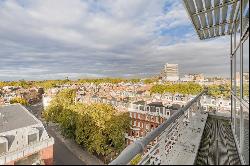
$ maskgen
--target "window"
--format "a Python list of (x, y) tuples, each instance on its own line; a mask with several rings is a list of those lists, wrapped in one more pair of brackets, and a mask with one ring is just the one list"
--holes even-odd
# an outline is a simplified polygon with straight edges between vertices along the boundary
[(28, 144), (32, 143), (37, 142), (37, 133), (32, 134), (28, 135)]
[(240, 114), (241, 110), (240, 103), (237, 99), (236, 101), (236, 113), (235, 122), (236, 134), (236, 138), (238, 141), (239, 143), (240, 141)]
[[(239, 22), (240, 18), (240, 11), (236, 17), (236, 20), (239, 21), (235, 24), (234, 25), (233, 30), (234, 28), (233, 39), (233, 46), (234, 50), (239, 44), (240, 40), (240, 20)], [(240, 5), (240, 3), (238, 3), (238, 8)]]
[(156, 107), (156, 112), (159, 113), (160, 113), (160, 108), (158, 107)]
[(244, 124), (243, 122), (244, 127), (244, 131), (243, 134), (244, 132), (243, 138), (244, 136), (244, 143), (242, 144), (247, 145), (243, 147), (243, 152), (244, 158), (249, 160), (249, 110), (244, 108), (243, 109), (243, 114)]
[(155, 122), (153, 121), (155, 121), (153, 116), (151, 116), (151, 121)]
[(159, 123), (159, 117), (156, 117), (156, 122)]
[(136, 121), (133, 121), (133, 126), (136, 126)]
[(237, 50), (235, 55), (233, 56), (236, 56), (236, 71), (235, 75), (236, 73), (236, 79), (235, 77), (236, 81), (236, 96), (240, 98), (240, 83), (241, 79), (240, 68), (241, 68), (240, 61), (240, 48), (237, 49), (239, 50)]
[(249, 37), (243, 44), (243, 99), (249, 103)]
[(7, 143), (5, 142), (1, 143), (0, 144), (0, 154), (5, 153), (7, 149)]

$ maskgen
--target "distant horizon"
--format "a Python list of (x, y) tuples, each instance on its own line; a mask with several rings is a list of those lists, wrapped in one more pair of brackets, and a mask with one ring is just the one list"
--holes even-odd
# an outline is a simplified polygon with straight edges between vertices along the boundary
[[(84, 79), (103, 79), (107, 78), (116, 79), (148, 79), (152, 78), (157, 75), (150, 75), (152, 76), (144, 77), (133, 76), (123, 77), (114, 77), (110, 76), (98, 77), (85, 77), (71, 78), (69, 77), (49, 79), (21, 79), (5, 80), (1, 80), (0, 78), (0, 82), (8, 82), (23, 81), (21, 80), (28, 81), (45, 81), (62, 80), (66, 80), (67, 78), (72, 81), (74, 81)], [(216, 77), (228, 79), (231, 78), (226, 76), (220, 75), (205, 75), (204, 73), (205, 78), (214, 78)], [(189, 73), (186, 75), (191, 74), (204, 74), (202, 73)], [(184, 75), (179, 77), (181, 78), (185, 75), (187, 74), (182, 74)]]

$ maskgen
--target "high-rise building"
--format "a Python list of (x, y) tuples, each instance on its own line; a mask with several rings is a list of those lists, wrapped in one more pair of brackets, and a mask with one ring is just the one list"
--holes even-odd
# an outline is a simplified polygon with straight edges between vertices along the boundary
[(178, 81), (179, 79), (179, 71), (178, 64), (170, 64), (166, 63), (164, 67), (164, 80), (169, 81)]

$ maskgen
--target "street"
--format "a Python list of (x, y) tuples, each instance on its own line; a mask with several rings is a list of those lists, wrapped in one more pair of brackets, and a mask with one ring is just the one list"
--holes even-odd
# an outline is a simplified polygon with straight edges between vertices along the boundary
[(73, 154), (65, 145), (56, 135), (52, 129), (52, 128), (50, 125), (47, 129), (47, 131), (49, 134), (49, 135), (53, 137), (55, 141), (54, 148), (54, 165), (86, 165), (86, 164)]

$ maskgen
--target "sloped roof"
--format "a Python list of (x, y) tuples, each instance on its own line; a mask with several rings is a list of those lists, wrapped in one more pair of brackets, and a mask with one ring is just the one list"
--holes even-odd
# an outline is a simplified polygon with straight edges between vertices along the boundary
[(41, 123), (30, 113), (29, 113), (27, 109), (26, 109), (22, 106), (18, 104), (15, 105), (1, 106), (0, 107), (0, 133), (9, 131), (17, 129), (34, 125)]

